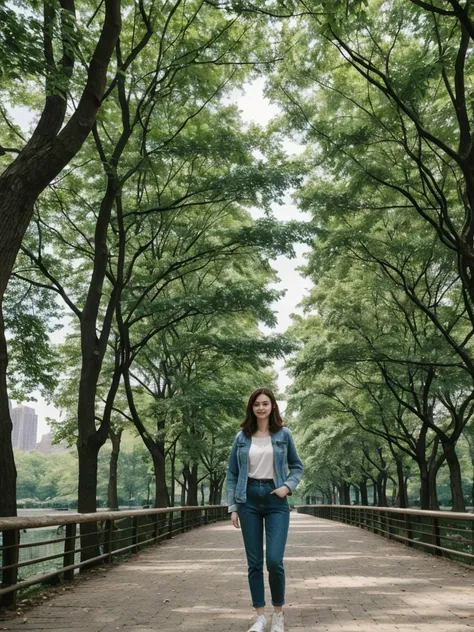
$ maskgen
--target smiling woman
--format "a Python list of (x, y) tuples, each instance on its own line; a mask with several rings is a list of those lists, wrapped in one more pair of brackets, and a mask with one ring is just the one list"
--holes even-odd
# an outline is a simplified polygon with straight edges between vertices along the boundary
[(255, 391), (249, 399), (245, 418), (241, 425), (242, 429), (235, 438), (230, 457), (227, 475), (227, 497), (233, 525), (237, 528), (241, 527), (248, 563), (248, 578), (253, 607), (256, 611), (256, 618), (248, 632), (263, 632), (266, 626), (263, 568), (263, 531), (265, 526), (266, 548), (266, 561), (274, 610), (271, 632), (283, 632), (284, 626), (282, 607), (285, 599), (285, 575), (283, 559), (289, 524), (289, 507), (286, 496), (292, 493), (301, 479), (303, 467), (296, 450), (291, 433), (283, 424), (277, 403), (271, 390), (262, 388)]

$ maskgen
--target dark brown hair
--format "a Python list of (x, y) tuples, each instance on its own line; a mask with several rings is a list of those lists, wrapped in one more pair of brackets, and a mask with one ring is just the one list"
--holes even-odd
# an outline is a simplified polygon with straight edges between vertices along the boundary
[(277, 402), (273, 393), (270, 389), (264, 388), (259, 388), (251, 394), (247, 406), (245, 419), (240, 426), (247, 437), (252, 436), (258, 429), (257, 418), (253, 411), (253, 406), (259, 395), (265, 395), (269, 398), (272, 405), (272, 409), (269, 418), (269, 431), (273, 434), (283, 427), (283, 423)]

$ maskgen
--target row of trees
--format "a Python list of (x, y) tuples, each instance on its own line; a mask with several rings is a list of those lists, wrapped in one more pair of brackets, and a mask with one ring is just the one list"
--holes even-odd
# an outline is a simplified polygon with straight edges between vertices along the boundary
[[(474, 194), (471, 96), (473, 17), (471, 2), (376, 1), (284, 3), (293, 18), (285, 25), (288, 42), (298, 40), (271, 80), (271, 93), (285, 111), (284, 123), (304, 140), (307, 179), (298, 193), (300, 206), (310, 214), (317, 237), (304, 270), (315, 286), (304, 300), (305, 316), (295, 320), (292, 334), (301, 347), (293, 361), (292, 410), (297, 411), (312, 481), (328, 498), (335, 485), (347, 503), (349, 486), (356, 485), (363, 503), (367, 501), (367, 481), (376, 485), (378, 505), (385, 505), (387, 481), (394, 478), (397, 504), (407, 506), (407, 479), (417, 476), (421, 508), (438, 508), (436, 476), (442, 466), (449, 468), (452, 509), (463, 510), (472, 493), (463, 489), (458, 450), (461, 438), (469, 448), (466, 475), (472, 482), (474, 390), (473, 336), (474, 330)], [(276, 16), (279, 4), (265, 7)]]
[[(436, 476), (445, 463), (449, 470), (453, 509), (464, 509), (463, 479), (457, 450), (461, 438), (472, 447), (474, 294), (473, 146), (469, 106), (474, 26), (470, 2), (424, 2), (263, 0), (231, 2), (141, 1), (45, 5), (42, 20), (26, 20), (25, 14), (2, 8), (9, 37), (22, 37), (30, 46), (15, 49), (2, 91), (7, 101), (0, 118), (5, 210), (0, 210), (0, 274), (13, 274), (3, 300), (5, 315), (0, 325), (0, 513), (14, 516), (14, 462), (11, 448), (6, 376), (19, 395), (40, 384), (66, 413), (55, 436), (78, 445), (79, 511), (96, 511), (98, 453), (109, 437), (113, 446), (112, 477), (124, 428), (134, 427), (152, 458), (156, 506), (166, 506), (179, 462), (191, 504), (197, 503), (198, 483), (206, 476), (214, 498), (220, 498), (228, 449), (246, 396), (258, 384), (272, 382), (271, 361), (294, 350), (290, 410), (296, 413), (307, 465), (306, 488), (330, 494), (335, 484), (345, 499), (352, 483), (367, 501), (367, 482), (374, 482), (378, 504), (385, 504), (389, 477), (396, 479), (398, 504), (407, 505), (407, 479), (418, 475), (422, 508), (438, 506)], [(257, 324), (275, 322), (270, 306), (279, 294), (269, 289), (274, 276), (267, 259), (292, 252), (292, 243), (317, 234), (304, 271), (315, 285), (305, 300), (306, 314), (295, 321), (290, 338), (261, 336)], [(268, 77), (268, 94), (283, 112), (267, 131), (243, 125), (227, 94), (264, 69)], [(297, 194), (300, 207), (313, 216), (309, 225), (279, 224), (270, 217), (270, 206), (288, 187), (298, 185), (301, 174), (306, 177)], [(57, 318), (69, 319), (71, 334), (55, 355), (47, 339)], [(307, 147), (297, 163), (287, 160), (279, 140), (292, 133)], [(11, 117), (17, 105), (37, 113), (29, 139)], [(253, 205), (268, 212), (263, 220), (252, 221), (247, 209)], [(12, 360), (7, 369), (5, 324)], [(40, 64), (30, 52), (41, 47)], [(39, 18), (36, 3), (29, 10)]]
[[(148, 451), (139, 437), (133, 437), (127, 433), (123, 436), (119, 455), (112, 454), (112, 445), (108, 442), (99, 453), (97, 483), (97, 506), (117, 509), (122, 506), (139, 506), (153, 505), (155, 488), (153, 464)], [(18, 471), (17, 488), (18, 505), (23, 506), (65, 506), (76, 507), (77, 495), (78, 460), (76, 450), (72, 449), (67, 452), (44, 454), (37, 452), (15, 452), (15, 460)], [(170, 489), (170, 505), (178, 504), (186, 505), (188, 498), (196, 492), (186, 484), (186, 465), (178, 458), (176, 462), (175, 479)], [(199, 503), (208, 502), (220, 504), (221, 499), (219, 495), (212, 497), (212, 491), (209, 486), (209, 478), (202, 477), (203, 481), (199, 486)], [(115, 456), (119, 458), (115, 467)]]
[[(27, 10), (1, 9), (10, 25), (8, 35), (23, 38), (38, 48), (40, 61), (24, 56), (18, 45), (1, 90), (5, 100), (0, 119), (3, 174), (0, 178), (0, 196), (7, 206), (0, 213), (0, 267), (5, 278), (12, 272), (5, 295), (0, 284), (5, 316), (0, 322), (0, 515), (16, 515), (15, 474), (6, 382), (17, 399), (39, 386), (65, 413), (54, 429), (56, 438), (78, 446), (78, 511), (96, 511), (99, 452), (109, 438), (112, 446), (109, 505), (117, 506), (121, 434), (133, 427), (150, 456), (154, 486), (150, 494), (158, 507), (168, 506), (174, 482), (182, 477), (188, 504), (197, 504), (199, 483), (207, 480), (211, 501), (220, 501), (228, 452), (247, 395), (259, 384), (272, 384), (271, 360), (288, 352), (292, 346), (283, 336), (263, 336), (257, 325), (276, 323), (271, 306), (280, 294), (270, 288), (276, 277), (267, 259), (292, 252), (294, 241), (305, 237), (298, 224), (280, 224), (272, 219), (269, 206), (298, 180), (296, 167), (283, 155), (277, 135), (243, 123), (227, 96), (278, 55), (264, 36), (267, 25), (262, 17), (223, 9), (201, 0), (164, 2), (68, 2), (29, 4)], [(96, 555), (95, 525), (87, 524), (81, 532), (84, 559)], [(13, 114), (20, 105), (34, 115), (30, 135), (14, 121)], [(65, 321), (69, 324), (66, 342), (53, 351), (49, 338), (54, 328)], [(253, 206), (265, 211), (264, 219), (253, 221), (248, 209)], [(20, 67), (25, 81), (17, 81)]]

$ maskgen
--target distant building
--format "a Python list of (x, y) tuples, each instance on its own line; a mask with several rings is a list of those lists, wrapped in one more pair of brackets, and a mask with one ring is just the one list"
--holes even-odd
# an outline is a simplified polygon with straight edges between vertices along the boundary
[(52, 437), (51, 433), (47, 433), (42, 435), (40, 442), (38, 442), (36, 446), (36, 450), (44, 454), (59, 454), (66, 453), (70, 450), (65, 445), (61, 444), (53, 445), (52, 442)]
[(21, 405), (11, 409), (11, 415), (13, 426), (12, 440), (14, 448), (23, 451), (31, 451), (36, 449), (37, 439), (38, 416), (36, 414), (34, 409), (27, 406)]

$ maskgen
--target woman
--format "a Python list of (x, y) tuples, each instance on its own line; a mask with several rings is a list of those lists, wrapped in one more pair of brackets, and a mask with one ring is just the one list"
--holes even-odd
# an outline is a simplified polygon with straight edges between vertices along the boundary
[(251, 394), (247, 407), (246, 416), (232, 446), (227, 475), (227, 497), (233, 525), (237, 528), (241, 527), (248, 563), (248, 578), (253, 606), (256, 610), (256, 620), (247, 632), (264, 632), (266, 621), (264, 610), (265, 605), (263, 567), (263, 527), (265, 523), (266, 549), (266, 563), (274, 612), (272, 618), (271, 632), (284, 632), (284, 622), (282, 609), (285, 599), (285, 577), (283, 559), (289, 524), (289, 507), (286, 496), (292, 493), (301, 479), (304, 466), (298, 456), (291, 433), (283, 424), (275, 397), (270, 389), (262, 388)]

